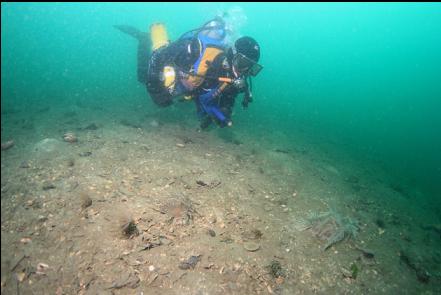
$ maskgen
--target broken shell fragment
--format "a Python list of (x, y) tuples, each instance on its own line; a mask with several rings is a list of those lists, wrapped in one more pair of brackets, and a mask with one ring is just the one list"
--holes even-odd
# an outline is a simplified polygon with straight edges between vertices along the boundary
[(70, 143), (74, 143), (78, 141), (78, 140), (74, 133), (70, 132), (68, 132), (63, 135), (63, 140)]
[(50, 267), (46, 264), (44, 263), (40, 263), (37, 265), (37, 269), (36, 274), (43, 275), (45, 275), (45, 270), (49, 268)]
[(19, 282), (23, 282), (24, 278), (25, 280), (26, 273), (24, 272), (19, 272), (15, 274), (16, 276), (17, 281)]
[(245, 242), (243, 245), (246, 250), (252, 252), (254, 252), (260, 249), (260, 245), (256, 243), (252, 242)]

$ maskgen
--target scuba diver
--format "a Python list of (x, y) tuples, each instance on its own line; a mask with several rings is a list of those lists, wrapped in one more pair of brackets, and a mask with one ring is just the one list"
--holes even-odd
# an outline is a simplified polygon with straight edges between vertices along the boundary
[(218, 122), (221, 127), (231, 126), (230, 119), (235, 96), (239, 93), (246, 91), (246, 106), (251, 99), (250, 85), (246, 80), (251, 75), (256, 75), (262, 67), (257, 64), (260, 54), (259, 46), (251, 37), (244, 37), (237, 40), (233, 48), (227, 49), (225, 41), (227, 32), (224, 20), (219, 16), (198, 28), (183, 34), (176, 42), (170, 42), (164, 25), (159, 23), (151, 25), (149, 33), (145, 33), (127, 25), (118, 25), (113, 27), (138, 39), (138, 81), (146, 85), (147, 90), (153, 100), (158, 106), (163, 107), (171, 105), (174, 97), (183, 96), (188, 99), (195, 98), (199, 116), (203, 123), (201, 127), (208, 126), (211, 121)]
[(160, 23), (151, 24), (149, 33), (140, 31), (130, 26), (124, 25), (114, 25), (115, 28), (133, 37), (138, 40), (137, 67), (138, 81), (146, 85), (148, 91), (155, 104), (161, 107), (169, 106), (173, 102), (173, 98), (181, 95), (188, 94), (198, 87), (203, 82), (203, 78), (211, 62), (219, 53), (223, 52), (225, 35), (224, 21), (220, 18), (216, 18), (208, 22), (200, 28), (188, 32), (183, 35), (175, 42), (170, 42), (164, 25)]
[(237, 94), (243, 93), (242, 107), (247, 108), (249, 103), (252, 102), (252, 85), (251, 78), (257, 75), (263, 67), (257, 63), (260, 57), (260, 48), (257, 42), (251, 37), (246, 36), (238, 39), (231, 48), (216, 58), (207, 73), (204, 82), (201, 86), (194, 94), (198, 115), (201, 122), (200, 129), (205, 129), (213, 122), (217, 123), (219, 127), (232, 126), (231, 116)]

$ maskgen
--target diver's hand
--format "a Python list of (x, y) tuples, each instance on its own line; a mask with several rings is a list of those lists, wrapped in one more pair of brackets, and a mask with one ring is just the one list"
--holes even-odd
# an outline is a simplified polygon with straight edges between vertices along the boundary
[(246, 80), (242, 77), (240, 77), (238, 78), (233, 81), (233, 85), (238, 89), (240, 90), (241, 89), (245, 88), (246, 84)]
[(243, 108), (248, 108), (249, 103), (253, 101), (251, 93), (246, 92), (243, 100), (242, 103)]

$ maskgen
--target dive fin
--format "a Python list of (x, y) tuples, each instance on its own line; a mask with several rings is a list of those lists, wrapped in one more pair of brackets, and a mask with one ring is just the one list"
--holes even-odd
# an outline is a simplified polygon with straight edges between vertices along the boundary
[(114, 25), (113, 27), (121, 31), (122, 32), (127, 34), (139, 40), (143, 37), (143, 33), (139, 30), (134, 27), (127, 25)]

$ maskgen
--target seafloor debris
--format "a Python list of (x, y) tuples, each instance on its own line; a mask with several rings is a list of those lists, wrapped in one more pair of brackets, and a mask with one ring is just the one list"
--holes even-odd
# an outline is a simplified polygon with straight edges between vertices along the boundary
[(36, 274), (41, 275), (45, 275), (46, 273), (46, 271), (49, 267), (50, 266), (44, 263), (40, 263), (37, 265)]
[(75, 134), (71, 132), (68, 132), (63, 135), (63, 140), (70, 143), (74, 143), (78, 141), (78, 140)]
[(6, 142), (1, 144), (1, 150), (7, 150), (13, 147), (15, 143), (14, 142), (13, 140), (10, 140)]
[(139, 231), (133, 219), (130, 219), (124, 222), (123, 223), (121, 227), (122, 229), (122, 233), (123, 233), (125, 237), (130, 238), (139, 234)]
[(267, 267), (268, 270), (271, 275), (275, 278), (285, 277), (285, 272), (282, 267), (279, 261), (275, 260), (272, 260), (270, 264)]
[(250, 252), (254, 252), (260, 249), (260, 245), (254, 242), (245, 242), (243, 245), (246, 250)]
[(260, 230), (256, 229), (252, 229), (250, 230), (244, 231), (241, 235), (243, 239), (248, 240), (257, 240), (261, 238), (263, 234), (262, 233)]
[(160, 207), (160, 212), (168, 215), (170, 223), (177, 225), (189, 225), (192, 221), (196, 212), (193, 206), (191, 201), (187, 198), (174, 198), (169, 201), (165, 204)]
[(351, 263), (350, 267), (349, 269), (345, 268), (342, 268), (341, 272), (342, 272), (343, 277), (350, 279), (356, 280), (354, 279), (356, 279), (358, 275), (360, 270), (356, 263)]
[(363, 256), (364, 257), (368, 259), (374, 259), (375, 255), (373, 251), (365, 248), (360, 247), (357, 245), (355, 245), (355, 248), (360, 251), (362, 252)]
[(196, 255), (198, 256), (190, 256), (187, 260), (180, 263), (178, 267), (183, 270), (192, 269), (194, 269), (196, 265), (200, 260), (201, 259), (201, 255)]
[(113, 282), (113, 284), (109, 287), (106, 289), (120, 289), (124, 287), (132, 288), (133, 289), (138, 287), (139, 285), (140, 279), (137, 275), (132, 273), (127, 273), (129, 274), (122, 275), (120, 278)]
[(423, 283), (428, 283), (430, 279), (431, 276), (429, 272), (423, 267), (422, 263), (421, 258), (416, 255), (416, 254), (412, 253), (407, 250), (402, 250), (399, 252), (400, 260), (404, 263), (410, 268), (414, 270), (416, 274), (418, 280)]
[(215, 237), (216, 235), (215, 231), (211, 229), (210, 228), (207, 232), (211, 237)]
[(19, 167), (20, 168), (26, 168), (24, 169), (29, 168), (32, 166), (30, 166), (30, 162), (26, 160), (22, 161)]
[(81, 204), (81, 208), (84, 209), (91, 206), (93, 201), (92, 200), (89, 195), (85, 192), (81, 192), (80, 194)]
[(309, 230), (318, 238), (324, 242), (323, 250), (326, 250), (335, 244), (347, 239), (355, 238), (359, 230), (358, 222), (348, 217), (344, 217), (333, 210), (327, 212), (317, 213), (312, 213), (306, 218), (297, 221), (295, 226), (297, 230), (303, 231), (305, 230)]
[(79, 156), (83, 157), (87, 157), (92, 155), (92, 152), (88, 151), (83, 152), (79, 153)]
[(42, 188), (44, 190), (46, 190), (55, 189), (56, 187), (53, 183), (46, 181), (48, 182), (44, 182)]

